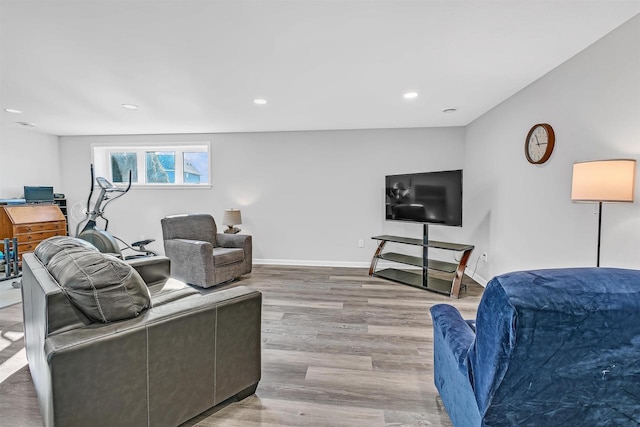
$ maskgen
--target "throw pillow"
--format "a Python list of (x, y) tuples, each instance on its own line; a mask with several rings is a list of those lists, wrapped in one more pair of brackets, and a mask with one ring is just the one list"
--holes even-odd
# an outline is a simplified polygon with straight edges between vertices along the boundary
[(43, 241), (37, 246), (34, 252), (35, 256), (42, 262), (45, 267), (49, 264), (50, 260), (59, 252), (64, 249), (75, 248), (85, 248), (89, 250), (97, 251), (97, 248), (87, 241), (67, 236), (54, 236)]
[(148, 288), (138, 273), (130, 265), (115, 257), (82, 247), (75, 247), (63, 249), (53, 256), (48, 265), (48, 270), (62, 288), (71, 302), (91, 320), (104, 323), (136, 317), (143, 311), (151, 307), (151, 300)]

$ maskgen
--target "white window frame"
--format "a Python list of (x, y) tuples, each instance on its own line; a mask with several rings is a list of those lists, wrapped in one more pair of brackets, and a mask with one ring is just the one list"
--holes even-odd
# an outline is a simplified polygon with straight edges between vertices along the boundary
[[(208, 140), (204, 142), (188, 142), (180, 143), (176, 142), (158, 143), (101, 144), (92, 144), (92, 161), (96, 177), (102, 176), (112, 181), (111, 153), (136, 153), (137, 173), (138, 182), (132, 182), (132, 187), (141, 188), (166, 189), (205, 188), (211, 188), (211, 144)], [(146, 183), (146, 152), (175, 152), (175, 183)], [(184, 183), (184, 152), (207, 152), (208, 170), (207, 183)], [(120, 185), (127, 185), (127, 182), (113, 184)]]

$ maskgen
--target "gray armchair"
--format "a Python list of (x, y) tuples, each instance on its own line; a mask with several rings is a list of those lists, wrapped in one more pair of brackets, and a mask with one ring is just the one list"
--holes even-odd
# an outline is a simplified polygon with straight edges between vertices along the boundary
[(189, 214), (165, 217), (161, 221), (163, 234), (165, 253), (171, 260), (171, 276), (190, 284), (205, 288), (232, 280), (244, 274), (250, 273), (252, 269), (252, 239), (250, 235), (238, 235), (217, 233), (216, 223), (212, 216), (207, 214)]

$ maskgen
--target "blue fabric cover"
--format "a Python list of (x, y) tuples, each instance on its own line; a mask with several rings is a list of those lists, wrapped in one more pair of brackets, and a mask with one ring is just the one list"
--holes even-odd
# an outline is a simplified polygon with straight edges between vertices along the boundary
[[(623, 426), (640, 424), (640, 271), (604, 268), (573, 268), (509, 273), (495, 278), (488, 284), (478, 309), (475, 339), (468, 348), (467, 355), (461, 362), (461, 340), (439, 340), (438, 336), (455, 336), (472, 331), (464, 321), (452, 320), (451, 310), (445, 310), (440, 306), (433, 306), (435, 371), (436, 383), (448, 412), (456, 426), (552, 426), (556, 425)], [(443, 367), (438, 360), (456, 364), (455, 369), (467, 372), (468, 385), (458, 383), (437, 384), (444, 371), (451, 371), (451, 367)], [(473, 389), (477, 406), (469, 410), (465, 397), (461, 406), (457, 400), (458, 393), (464, 396), (469, 386)], [(461, 415), (456, 412), (476, 410), (481, 420), (458, 423), (457, 419), (472, 420), (475, 415)], [(439, 353), (450, 353), (448, 359)]]
[[(439, 303), (431, 308), (434, 326), (434, 349), (439, 350), (434, 352), (434, 378), (436, 386), (445, 405), (454, 426), (480, 426), (480, 417), (474, 393), (470, 383), (465, 361), (469, 349), (475, 338), (475, 334), (467, 322), (463, 320), (458, 310), (451, 306)], [(454, 402), (455, 410), (450, 409), (447, 402)]]

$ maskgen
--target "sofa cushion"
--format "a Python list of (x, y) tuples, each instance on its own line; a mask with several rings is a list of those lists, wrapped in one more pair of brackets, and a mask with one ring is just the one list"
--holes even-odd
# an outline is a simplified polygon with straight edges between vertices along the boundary
[(97, 251), (97, 248), (87, 241), (67, 236), (54, 236), (43, 241), (36, 247), (35, 254), (45, 267), (49, 264), (50, 260), (59, 252), (64, 249), (75, 248), (83, 248), (90, 250)]
[(110, 255), (82, 247), (76, 247), (61, 250), (50, 259), (47, 269), (56, 280), (72, 303), (84, 314), (93, 321), (108, 322), (136, 317), (144, 310), (150, 308), (151, 304), (150, 294), (144, 282), (140, 276), (130, 265)]
[(172, 278), (170, 278), (163, 282), (154, 284), (148, 287), (149, 291), (150, 291), (152, 304), (155, 307), (187, 297), (187, 296), (199, 294), (199, 292), (183, 282)]
[(219, 267), (225, 265), (231, 264), (244, 261), (244, 253), (243, 249), (237, 248), (225, 248), (217, 247), (213, 249), (213, 263), (214, 267)]

